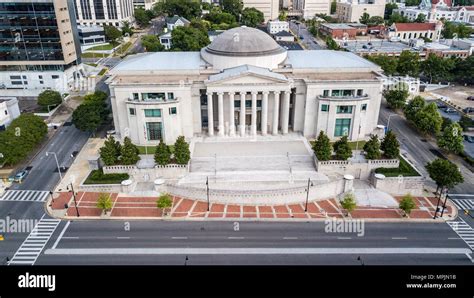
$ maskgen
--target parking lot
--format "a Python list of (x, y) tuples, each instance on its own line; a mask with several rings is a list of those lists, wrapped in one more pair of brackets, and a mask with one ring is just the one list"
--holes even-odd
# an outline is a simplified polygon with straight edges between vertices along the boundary
[(440, 95), (444, 97), (447, 97), (450, 102), (455, 105), (459, 106), (463, 109), (467, 107), (474, 107), (474, 101), (468, 101), (466, 98), (469, 96), (474, 96), (474, 88), (470, 87), (460, 86), (449, 86), (449, 87), (438, 89), (432, 92), (430, 92), (433, 96)]

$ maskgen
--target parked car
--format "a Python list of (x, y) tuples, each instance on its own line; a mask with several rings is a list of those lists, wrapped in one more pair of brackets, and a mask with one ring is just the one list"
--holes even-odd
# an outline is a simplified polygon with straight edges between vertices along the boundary
[(445, 104), (442, 102), (437, 101), (436, 104), (438, 108), (443, 109), (447, 108), (446, 104)]
[(465, 99), (474, 101), (474, 96), (469, 96)]
[(464, 135), (464, 140), (470, 143), (474, 143), (474, 135)]
[(29, 172), (27, 170), (23, 170), (19, 172), (14, 176), (14, 182), (16, 182), (20, 183), (25, 179)]
[(467, 114), (474, 114), (474, 108), (472, 107), (467, 107), (463, 109), (463, 112)]
[(447, 107), (444, 111), (446, 112), (444, 113), (456, 113), (456, 109)]

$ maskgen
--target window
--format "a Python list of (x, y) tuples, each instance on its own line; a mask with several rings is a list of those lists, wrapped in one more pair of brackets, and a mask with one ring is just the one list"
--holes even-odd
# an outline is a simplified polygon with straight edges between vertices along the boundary
[(11, 81), (12, 80), (16, 80), (21, 79), (21, 76), (10, 76)]
[(176, 115), (177, 113), (177, 108), (175, 107), (170, 107), (169, 110), (169, 114), (172, 115)]
[(165, 93), (163, 92), (161, 93), (142, 93), (142, 97), (144, 101), (160, 100), (164, 100), (165, 98)]
[(7, 114), (8, 116), (8, 111), (7, 110), (4, 111), (6, 116)]
[(331, 95), (331, 96), (338, 97), (343, 97), (354, 96), (355, 92), (355, 90), (347, 89), (345, 90), (332, 90)]
[(22, 85), (23, 84), (22, 81), (12, 81), (11, 84), (14, 85)]
[(161, 117), (161, 110), (159, 109), (147, 109), (143, 110), (145, 111), (145, 117)]
[(367, 104), (362, 104), (361, 107), (361, 111), (366, 111), (367, 109)]
[(24, 75), (21, 77), (26, 80), (26, 76)]
[(351, 119), (336, 119), (334, 135), (335, 137), (346, 136), (349, 134)]
[(357, 92), (357, 96), (362, 96), (363, 94), (363, 89), (358, 89)]
[(174, 100), (174, 93), (173, 92), (169, 92), (168, 94), (167, 92), (168, 98), (168, 100)]
[(39, 79), (43, 79), (43, 76), (41, 75), (38, 76)]
[(40, 80), (42, 81), (39, 81), (40, 84), (44, 84), (44, 81)]
[(321, 111), (326, 112), (330, 111), (329, 110), (329, 105), (327, 104), (322, 104), (321, 107)]
[(136, 114), (136, 112), (135, 108), (129, 108), (129, 114), (133, 116), (137, 115)]
[(337, 110), (336, 112), (340, 114), (342, 113), (343, 114), (348, 114), (352, 113), (352, 110), (353, 106), (337, 106)]
[(139, 100), (139, 94), (137, 93), (133, 93), (133, 100)]
[(325, 97), (329, 96), (329, 90), (324, 90), (323, 93), (324, 98)]
[(162, 123), (160, 122), (148, 122), (146, 123), (147, 135), (147, 140), (161, 140), (162, 138)]
[(59, 79), (59, 75), (52, 75), (52, 79)]

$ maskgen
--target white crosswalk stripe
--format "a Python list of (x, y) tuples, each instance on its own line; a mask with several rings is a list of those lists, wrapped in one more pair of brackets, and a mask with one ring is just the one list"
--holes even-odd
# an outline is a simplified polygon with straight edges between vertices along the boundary
[(458, 218), (457, 220), (451, 221), (447, 221), (447, 223), (459, 236), (473, 251), (474, 247), (474, 229), (467, 224), (462, 218)]
[(26, 190), (9, 190), (4, 193), (2, 197), (0, 197), (0, 201), (23, 201), (40, 202), (44, 202), (47, 198), (49, 193), (48, 191)]
[(41, 219), (35, 226), (31, 232), (22, 244), (13, 257), (9, 262), (9, 265), (34, 265), (35, 262), (59, 224), (61, 220), (55, 219), (45, 219), (43, 214), (43, 216)]
[(459, 210), (473, 210), (474, 208), (474, 199), (451, 199), (451, 200), (456, 206)]

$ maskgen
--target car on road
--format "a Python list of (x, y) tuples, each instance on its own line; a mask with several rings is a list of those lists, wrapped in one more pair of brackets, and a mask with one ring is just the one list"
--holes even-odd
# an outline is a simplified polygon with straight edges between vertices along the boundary
[(25, 179), (29, 172), (27, 170), (23, 170), (18, 172), (17, 172), (15, 176), (12, 176), (8, 179), (12, 182), (16, 182), (20, 183)]
[(437, 101), (436, 104), (438, 108), (443, 109), (447, 108), (446, 104), (445, 104), (442, 102)]
[(474, 101), (474, 96), (469, 96), (465, 99), (469, 100)]
[(464, 135), (464, 140), (470, 143), (474, 143), (474, 135)]
[(456, 113), (456, 109), (452, 108), (449, 108), (449, 107), (445, 109), (444, 112), (447, 113)]
[(463, 112), (467, 114), (474, 114), (474, 108), (472, 107), (467, 107), (463, 109)]
[(303, 40), (304, 40), (304, 39), (303, 35), (300, 35), (300, 39)]

